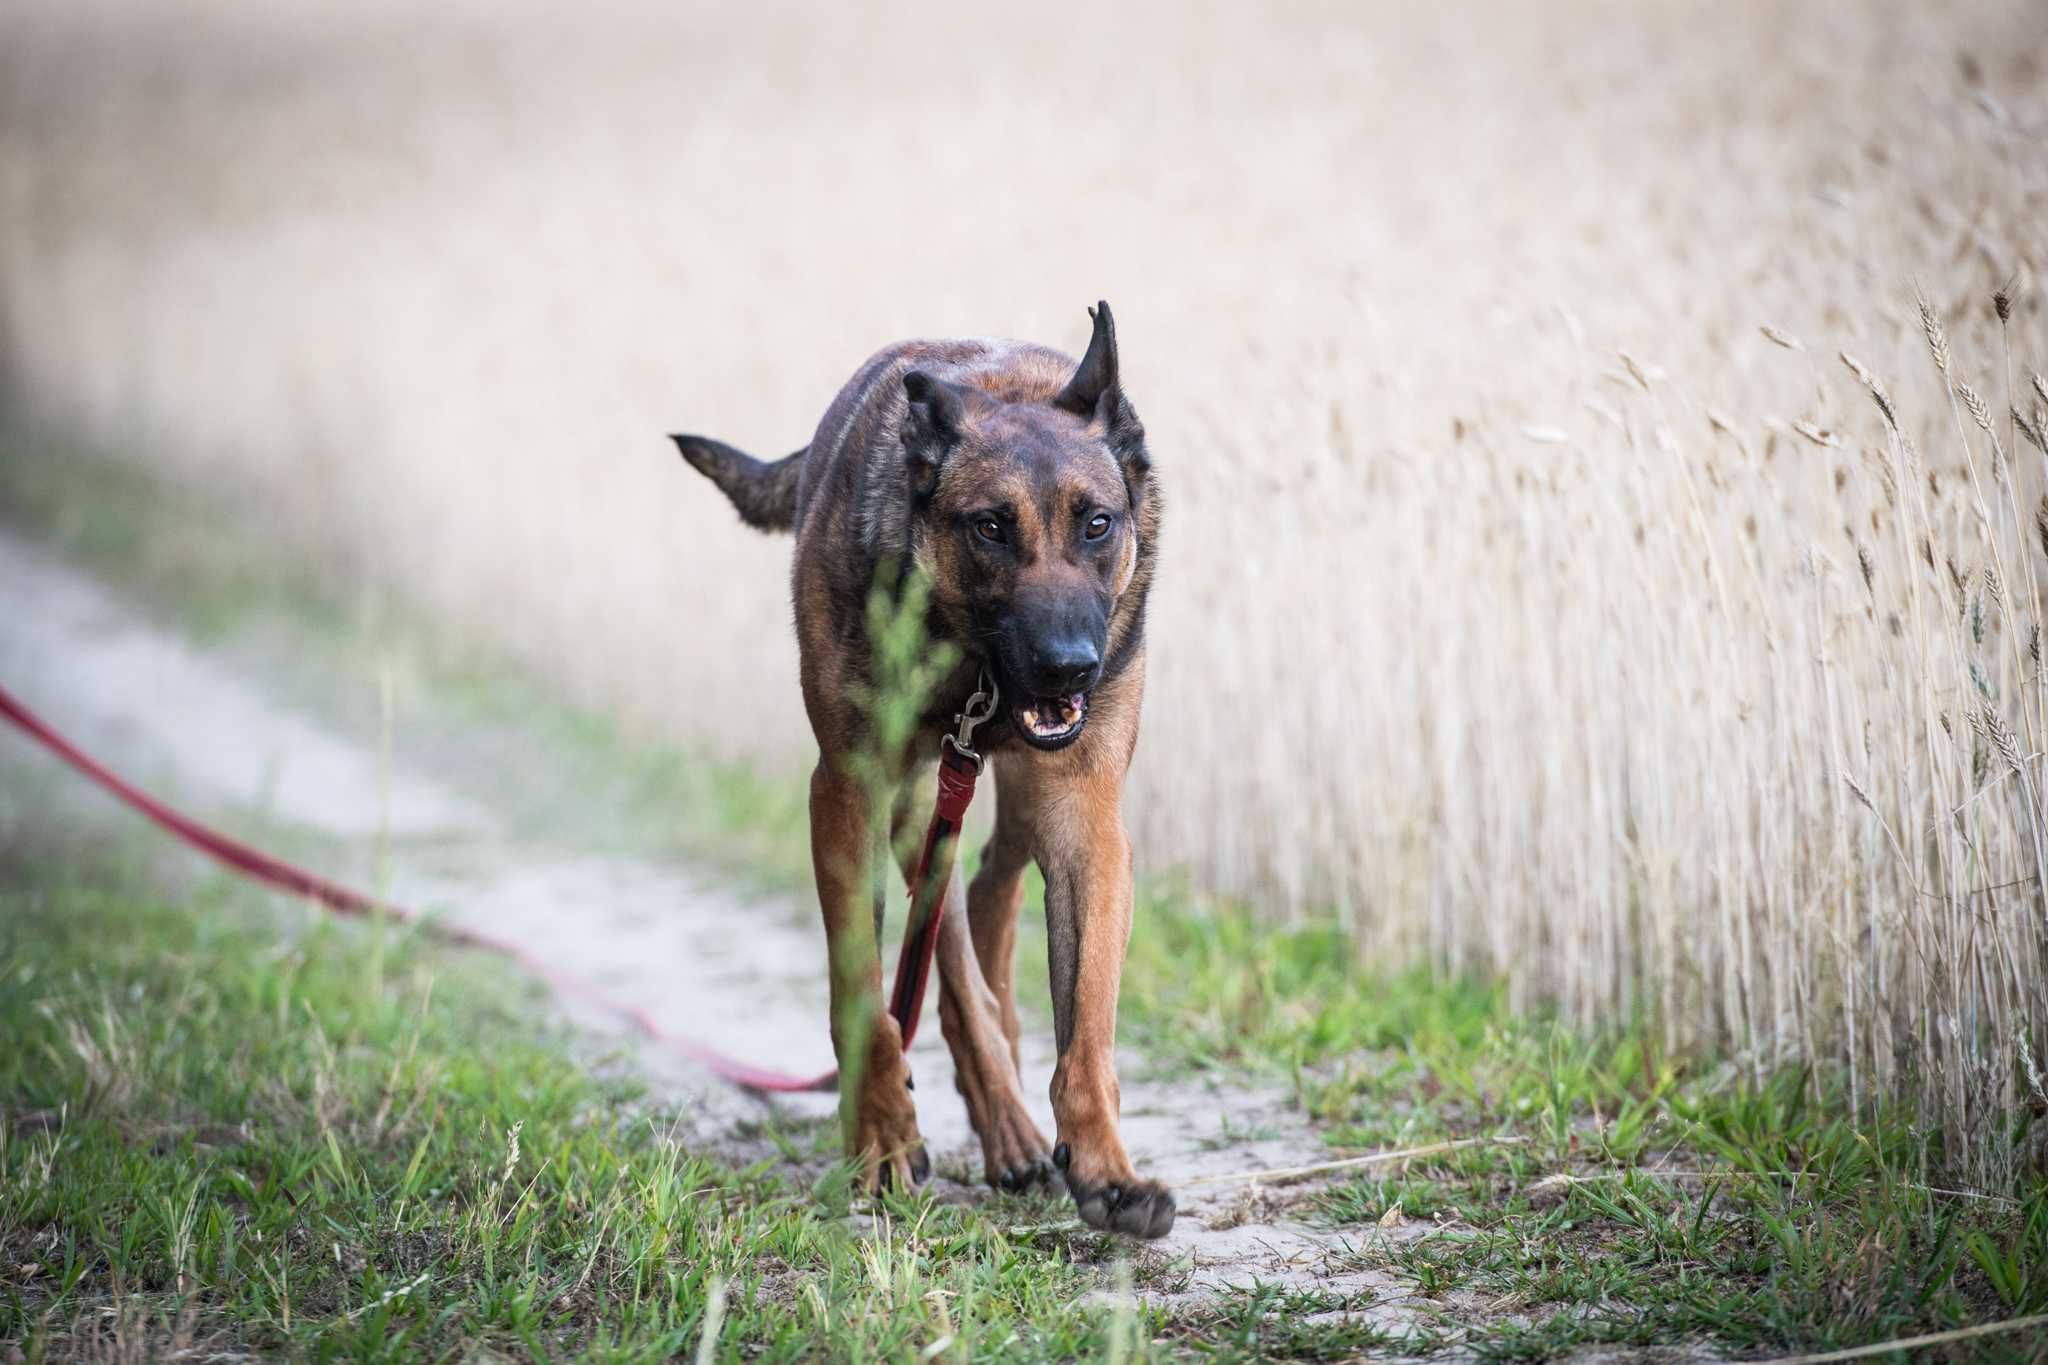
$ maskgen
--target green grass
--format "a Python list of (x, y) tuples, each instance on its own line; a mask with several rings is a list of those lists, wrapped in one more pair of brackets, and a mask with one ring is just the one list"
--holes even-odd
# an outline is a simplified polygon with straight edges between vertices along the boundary
[[(1711, 1059), (1664, 1058), (1628, 1031), (1588, 1038), (1540, 1016), (1515, 1016), (1497, 989), (1413, 972), (1388, 976), (1360, 968), (1342, 935), (1327, 927), (1275, 932), (1228, 908), (1195, 916), (1166, 901), (1146, 909), (1123, 995), (1130, 1034), (1178, 1065), (1284, 1073), (1336, 1155), (1473, 1144), (1336, 1177), (1299, 1195), (1298, 1214), (1359, 1238), (1333, 1268), (1383, 1270), (1442, 1315), (1423, 1341), (1492, 1358), (1538, 1358), (1590, 1346), (1710, 1342), (1718, 1350), (1768, 1354), (1847, 1347), (2048, 1312), (2048, 1179), (2036, 1172), (2017, 1200), (1941, 1186), (1941, 1150), (1906, 1112), (1851, 1117), (1840, 1089), (1805, 1073), (1782, 1072), (1758, 1087)], [(1914, 1358), (2041, 1360), (2045, 1327)], [(1346, 1350), (1343, 1328), (1331, 1328), (1330, 1353)]]
[[(715, 1283), (724, 1284), (720, 1358), (911, 1358), (944, 1340), (943, 1357), (1041, 1359), (1114, 1354), (1332, 1357), (1393, 1345), (1383, 1327), (1310, 1315), (1375, 1301), (1267, 1287), (1173, 1313), (1090, 1305), (1129, 1249), (1073, 1226), (1060, 1205), (886, 1201), (867, 1219), (849, 1219), (849, 1173), (813, 1155), (831, 1133), (801, 1124), (777, 1136), (798, 1159), (740, 1166), (672, 1137), (678, 1122), (619, 1069), (581, 1058), (534, 997), (489, 962), (323, 920), (280, 924), (243, 895), (214, 888), (190, 900), (144, 891), (110, 874), (58, 880), (0, 896), (0, 1104), (0, 1336), (55, 1359), (111, 1337), (372, 1361), (495, 1351), (518, 1358), (652, 1359), (697, 1349)], [(1303, 1188), (1297, 1214), (1355, 1234), (1333, 1269), (1378, 1269), (1441, 1317), (1400, 1349), (1459, 1346), (1485, 1357), (1526, 1358), (1598, 1343), (1712, 1342), (1748, 1352), (1846, 1345), (2035, 1311), (2048, 1302), (2048, 1192), (2018, 1208), (1933, 1195), (1901, 1176), (1911, 1142), (1853, 1130), (1784, 1084), (1761, 1093), (1640, 1075), (1629, 1052), (1482, 1032), (1480, 1043), (1430, 1042), (1411, 1069), (1365, 1081), (1361, 1053), (1348, 1073), (1300, 1084), (1340, 1145), (1376, 1148), (1471, 1134), (1517, 1138)], [(1428, 1010), (1423, 984), (1357, 981), (1331, 1007), (1409, 995), (1408, 1009)], [(2025, 1358), (2023, 1340), (1966, 1346), (1955, 1358)], [(1170, 1286), (1179, 1269), (1155, 1262), (1135, 1270), (1139, 1287)], [(1431, 1084), (1455, 1060), (1469, 1079)]]
[[(1175, 1290), (1188, 1267), (1085, 1233), (1059, 1203), (898, 1201), (853, 1218), (829, 1126), (792, 1124), (764, 1135), (788, 1156), (748, 1166), (731, 1143), (675, 1141), (677, 1116), (556, 1029), (539, 999), (496, 965), (416, 941), (289, 919), (237, 894), (164, 892), (144, 856), (117, 859), (58, 840), (0, 859), (0, 1334), (37, 1356), (162, 1352), (182, 1340), (322, 1358), (465, 1356), (651, 1358), (696, 1351), (716, 1280), (725, 1284), (720, 1356), (939, 1357), (1336, 1357), (1445, 1348), (1485, 1358), (1539, 1358), (1598, 1345), (1697, 1345), (1746, 1356), (1834, 1348), (2048, 1311), (2048, 1184), (2037, 1170), (2013, 1201), (1942, 1192), (1942, 1151), (1907, 1112), (1851, 1116), (1833, 1078), (1784, 1074), (1759, 1087), (1712, 1058), (1664, 1056), (1627, 1028), (1591, 1037), (1515, 1011), (1489, 983), (1369, 968), (1331, 926), (1280, 931), (1162, 881), (1146, 883), (1121, 1006), (1125, 1034), (1162, 1072), (1285, 1085), (1334, 1156), (1479, 1140), (1474, 1145), (1262, 1190), (1259, 1201), (1342, 1239), (1329, 1267), (1349, 1289), (1268, 1285), (1173, 1309), (1101, 1307), (1101, 1289)], [(375, 667), (414, 675), (452, 733), (515, 735), (548, 772), (590, 794), (583, 821), (546, 831), (561, 842), (694, 857), (766, 887), (804, 886), (802, 788), (643, 743), (565, 705), (506, 662), (466, 652), (371, 593), (337, 591), (247, 535), (221, 535), (220, 513), (128, 473), (15, 440), (0, 461), (0, 520), (57, 548), (220, 648), (300, 660), (299, 696), (357, 719), (376, 694)], [(402, 739), (501, 798), (509, 784), (476, 751), (429, 724)], [(1915, 1353), (1914, 1359), (2041, 1360), (2043, 1333), (2015, 1333)], [(1415, 1313), (1419, 1332), (1397, 1340), (1373, 1310)], [(1022, 973), (1043, 979), (1028, 937)]]
[(0, 1339), (22, 1343), (29, 1359), (72, 1355), (119, 1326), (161, 1348), (179, 1333), (224, 1347), (365, 1360), (467, 1355), (480, 1348), (523, 1358), (657, 1359), (698, 1347), (716, 1285), (724, 1285), (719, 1358), (904, 1358), (943, 1341), (948, 1357), (1046, 1358), (1102, 1353), (1137, 1320), (1073, 1306), (1122, 1248), (1078, 1234), (1045, 1251), (1005, 1225), (1047, 1221), (1043, 1206), (885, 1202), (865, 1228), (848, 1222), (849, 1173), (832, 1164), (815, 1183), (794, 1183), (773, 1163), (736, 1169), (671, 1137), (677, 1121), (615, 1069), (579, 1062), (535, 1001), (485, 963), (315, 922), (286, 935), (242, 900), (215, 892), (190, 902), (86, 882), (0, 896), (0, 1032), (9, 1040), (0, 1069), (6, 1119), (0, 1130)]

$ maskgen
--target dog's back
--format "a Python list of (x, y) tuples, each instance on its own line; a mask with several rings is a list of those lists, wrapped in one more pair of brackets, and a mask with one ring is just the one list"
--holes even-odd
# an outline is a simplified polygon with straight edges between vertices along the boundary
[(808, 445), (776, 461), (762, 461), (714, 438), (680, 434), (672, 437), (686, 460), (724, 491), (746, 524), (767, 532), (791, 530), (801, 535), (815, 508), (844, 507), (856, 518), (858, 540), (869, 558), (901, 549), (903, 537), (903, 461), (899, 432), (907, 408), (901, 378), (913, 368), (983, 390), (1003, 402), (1044, 401), (1056, 394), (1073, 370), (1076, 361), (1052, 348), (1019, 341), (979, 338), (956, 340), (911, 340), (891, 344), (870, 357), (836, 395)]

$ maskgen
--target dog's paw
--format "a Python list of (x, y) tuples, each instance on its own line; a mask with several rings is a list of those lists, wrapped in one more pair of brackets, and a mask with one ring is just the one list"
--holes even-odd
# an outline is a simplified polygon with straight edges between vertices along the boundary
[(981, 1126), (986, 1178), (993, 1188), (1014, 1193), (1053, 1185), (1058, 1177), (1045, 1140), (1021, 1104), (1012, 1099), (1006, 1110), (994, 1114)]
[(931, 1165), (925, 1146), (913, 1135), (908, 1141), (900, 1140), (886, 1147), (876, 1140), (861, 1145), (861, 1189), (870, 1194), (885, 1190), (911, 1191), (926, 1185), (931, 1173)]
[(860, 1157), (863, 1189), (871, 1193), (879, 1189), (913, 1190), (927, 1183), (932, 1165), (921, 1139), (905, 1076), (900, 1072), (894, 1083), (880, 1080), (864, 1084), (858, 1105), (852, 1148)]
[(1054, 1162), (1065, 1174), (1065, 1182), (1081, 1219), (1093, 1228), (1149, 1239), (1161, 1237), (1171, 1230), (1178, 1210), (1172, 1192), (1159, 1182), (1132, 1177), (1091, 1182), (1075, 1170), (1069, 1145), (1063, 1142), (1055, 1149)]

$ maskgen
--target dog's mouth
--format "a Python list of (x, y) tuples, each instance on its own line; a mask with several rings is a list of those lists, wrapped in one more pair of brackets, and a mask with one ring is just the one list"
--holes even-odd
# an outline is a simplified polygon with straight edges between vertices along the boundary
[(1043, 749), (1052, 749), (1064, 746), (1078, 736), (1085, 725), (1089, 702), (1088, 693), (1077, 692), (1060, 697), (1034, 697), (1012, 706), (1011, 713), (1019, 733), (1033, 746)]

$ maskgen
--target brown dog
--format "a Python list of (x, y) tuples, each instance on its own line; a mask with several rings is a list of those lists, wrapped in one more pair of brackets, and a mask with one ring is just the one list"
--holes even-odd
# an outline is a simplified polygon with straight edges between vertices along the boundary
[[(857, 759), (871, 750), (865, 697), (872, 682), (865, 607), (887, 565), (915, 564), (929, 581), (928, 631), (959, 649), (961, 662), (933, 697), (905, 771), (926, 770), (949, 723), (985, 675), (1000, 693), (996, 718), (976, 739), (996, 773), (995, 830), (970, 888), (953, 879), (937, 945), (941, 1024), (992, 1184), (1012, 1190), (1052, 1180), (1056, 1166), (1088, 1224), (1153, 1238), (1168, 1231), (1176, 1211), (1170, 1191), (1135, 1174), (1118, 1134), (1119, 1089), (1112, 1062), (1118, 991), (1132, 913), (1131, 859), (1119, 803), (1137, 736), (1144, 670), (1143, 621), (1161, 510), (1141, 424), (1120, 386), (1113, 318), (1104, 302), (1082, 361), (1030, 344), (978, 340), (900, 342), (871, 357), (835, 398), (807, 448), (768, 464), (704, 437), (674, 437), (686, 459), (725, 491), (750, 526), (796, 531), (793, 584), (805, 706), (820, 749), (810, 800), (813, 863), (827, 933), (845, 1149), (860, 1156), (867, 1182), (920, 1183), (927, 1174), (897, 1022), (881, 1009), (879, 845), (884, 831), (920, 827), (930, 799), (899, 774), (885, 812)], [(1021, 1100), (1013, 956), (1024, 869), (1035, 858), (1044, 878), (1058, 1060), (1050, 1090), (1059, 1138), (1051, 1154)]]

